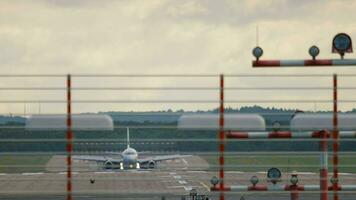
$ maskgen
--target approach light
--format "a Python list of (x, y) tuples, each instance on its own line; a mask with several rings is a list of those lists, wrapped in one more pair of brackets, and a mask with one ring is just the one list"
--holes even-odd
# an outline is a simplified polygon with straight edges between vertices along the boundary
[(333, 38), (332, 47), (332, 53), (336, 53), (340, 54), (342, 60), (344, 58), (344, 54), (347, 53), (351, 53), (353, 52), (352, 45), (352, 41), (350, 36), (344, 33), (339, 33)]
[(273, 182), (271, 183), (275, 184), (280, 181), (281, 181), (281, 175), (282, 175), (280, 170), (277, 168), (270, 168), (267, 173), (267, 175), (268, 181)]
[(213, 186), (214, 184), (214, 188), (219, 182), (219, 179), (215, 176), (213, 176), (210, 181)]
[(255, 60), (259, 60), (259, 59), (263, 54), (263, 49), (260, 47), (258, 46), (254, 48), (252, 52), (253, 56), (257, 59)]
[(280, 121), (274, 121), (273, 123), (272, 121), (272, 126), (274, 131), (279, 131), (281, 126), (279, 122)]
[(316, 46), (314, 45), (310, 47), (309, 50), (309, 55), (312, 56), (313, 60), (315, 60), (316, 56), (318, 56), (320, 52), (319, 48)]
[(333, 176), (332, 178), (331, 176), (330, 182), (333, 184), (337, 184), (338, 182), (338, 178), (337, 178)]
[(296, 185), (297, 184), (299, 180), (297, 176), (298, 175), (292, 175), (290, 179), (290, 182), (294, 185)]
[(259, 180), (257, 176), (252, 176), (250, 179), (250, 181), (253, 185), (254, 187), (259, 181)]

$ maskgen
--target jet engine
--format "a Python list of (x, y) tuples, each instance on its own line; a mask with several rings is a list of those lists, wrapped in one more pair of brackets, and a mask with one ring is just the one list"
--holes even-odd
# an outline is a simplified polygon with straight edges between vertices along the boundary
[(150, 169), (154, 169), (156, 165), (156, 162), (152, 160), (148, 162), (148, 168)]
[(106, 169), (112, 169), (113, 168), (113, 164), (111, 160), (106, 160), (108, 161), (105, 161), (104, 165)]

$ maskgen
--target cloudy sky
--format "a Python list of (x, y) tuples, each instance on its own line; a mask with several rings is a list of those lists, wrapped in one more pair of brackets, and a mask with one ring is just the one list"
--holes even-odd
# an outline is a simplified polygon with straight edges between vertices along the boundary
[[(259, 44), (265, 51), (264, 58), (277, 59), (300, 59), (308, 58), (307, 50), (312, 45), (317, 45), (321, 48), (320, 58), (338, 58), (338, 55), (331, 54), (331, 40), (336, 33), (345, 32), (356, 38), (356, 15), (354, 11), (356, 1), (348, 0), (333, 1), (319, 0), (312, 1), (306, 0), (220, 0), (123, 0), (119, 1), (111, 0), (0, 0), (0, 64), (1, 74), (166, 74), (281, 74), (296, 74), (300, 73), (323, 74), (356, 74), (353, 67), (333, 68), (253, 69), (251, 65), (252, 58), (251, 51), (256, 44), (256, 27), (259, 26)], [(74, 80), (74, 85), (79, 87), (102, 86), (142, 86), (168, 87), (181, 86), (196, 86), (217, 87), (218, 79), (124, 79), (89, 79), (79, 78)], [(93, 93), (76, 93), (75, 99), (126, 99), (130, 100), (147, 99), (217, 99), (216, 90), (202, 94), (197, 92), (148, 92), (129, 91), (119, 92), (108, 91), (93, 97)], [(297, 79), (269, 78), (230, 78), (227, 82), (228, 86), (242, 87), (275, 86), (330, 86), (331, 78)], [(331, 99), (331, 91), (315, 92), (316, 91), (286, 93), (266, 91), (249, 92), (226, 95), (232, 99), (259, 99), (268, 95), (272, 99)], [(99, 110), (146, 110), (171, 108), (202, 109), (216, 107), (216, 105), (136, 105), (112, 105), (101, 105), (78, 105), (76, 111), (80, 112)], [(33, 100), (64, 99), (64, 92), (53, 92), (5, 91), (0, 96), (4, 100)], [(32, 86), (62, 87), (65, 79), (16, 79), (4, 78), (0, 81), (1, 87)], [(24, 105), (10, 104), (0, 106), (2, 113), (15, 112), (22, 112)], [(41, 109), (50, 112), (60, 112), (61, 106), (43, 104)], [(304, 107), (329, 109), (330, 105), (315, 103)], [(27, 112), (34, 112), (39, 109), (37, 104), (27, 104)], [(346, 99), (351, 99), (356, 97), (350, 91), (339, 94)], [(340, 83), (349, 86), (355, 81), (351, 78), (346, 78)], [(280, 105), (280, 107), (299, 107), (295, 104)], [(230, 104), (235, 108), (243, 104)], [(348, 110), (352, 105), (343, 105)], [(266, 107), (276, 105), (265, 103)], [(351, 53), (348, 58), (355, 57)]]

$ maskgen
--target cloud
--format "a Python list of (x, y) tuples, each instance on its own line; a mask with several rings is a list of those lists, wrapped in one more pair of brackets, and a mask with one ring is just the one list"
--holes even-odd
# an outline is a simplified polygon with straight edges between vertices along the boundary
[[(138, 0), (126, 1), (81, 1), (0, 1), (0, 67), (4, 72), (19, 73), (44, 73), (59, 74), (76, 73), (135, 74), (166, 73), (193, 74), (278, 73), (296, 74), (301, 73), (352, 73), (353, 69), (349, 68), (302, 69), (252, 69), (251, 64), (252, 58), (251, 51), (256, 44), (256, 26), (259, 25), (259, 43), (265, 50), (264, 58), (308, 58), (307, 49), (312, 45), (318, 45), (321, 50), (320, 58), (339, 57), (330, 53), (331, 39), (338, 32), (347, 32), (354, 36), (356, 31), (355, 15), (352, 9), (356, 6), (356, 1), (315, 1), (289, 1), (285, 0), (267, 1), (212, 1), (174, 1), (162, 0), (142, 1)], [(167, 86), (193, 86), (197, 85), (216, 87), (218, 79), (186, 79), (182, 80), (173, 79), (143, 79), (132, 82), (124, 80), (136, 86)], [(141, 98), (193, 98), (216, 99), (216, 93), (197, 94), (187, 93), (170, 94), (155, 92), (142, 94), (128, 93), (123, 96), (113, 92), (108, 92), (95, 98), (126, 98), (130, 99)], [(246, 79), (229, 79), (229, 84), (247, 86), (268, 83), (272, 85), (279, 85), (282, 80), (274, 79), (257, 81)], [(102, 79), (93, 80), (80, 79), (75, 83), (82, 86), (93, 84), (104, 86), (123, 85), (123, 81)], [(138, 108), (131, 105), (100, 105), (100, 109), (129, 109)], [(213, 108), (215, 104), (208, 105), (174, 105), (175, 108)], [(138, 105), (139, 108), (148, 110), (173, 105)], [(275, 92), (269, 94), (273, 97), (304, 97), (300, 94), (283, 95)], [(2, 86), (26, 84), (30, 86), (33, 81), (8, 83), (3, 81)], [(46, 98), (46, 95), (33, 95), (13, 96), (19, 98)], [(51, 85), (53, 80), (44, 80), (35, 84)], [(81, 106), (82, 111), (96, 109), (96, 106)], [(314, 80), (304, 80), (306, 85), (316, 84)], [(285, 85), (296, 86), (297, 81)], [(319, 98), (329, 98), (326, 93)], [(328, 85), (328, 81), (321, 81), (323, 85)], [(9, 110), (5, 105), (0, 109)], [(230, 97), (239, 98), (238, 94)], [(1, 97), (11, 97), (2, 94)], [(259, 98), (255, 95), (250, 98)], [(91, 97), (83, 94), (85, 98)], [(22, 110), (21, 105), (17, 110)]]

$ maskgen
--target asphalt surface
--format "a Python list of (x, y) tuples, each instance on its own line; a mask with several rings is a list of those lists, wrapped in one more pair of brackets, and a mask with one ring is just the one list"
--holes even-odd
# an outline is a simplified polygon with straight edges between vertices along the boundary
[[(216, 192), (209, 192), (210, 182), (211, 177), (218, 174), (207, 170), (209, 166), (204, 160), (196, 156), (188, 158), (159, 163), (157, 169), (151, 170), (107, 171), (100, 168), (94, 162), (73, 161), (73, 199), (148, 199), (178, 199), (182, 199), (183, 196), (187, 196), (192, 188), (196, 189), (201, 194), (205, 194), (211, 197), (211, 199), (219, 199)], [(0, 174), (0, 199), (41, 199), (65, 199), (66, 195), (66, 186), (65, 157), (59, 156), (55, 156), (47, 163), (46, 172), (34, 173), (8, 174)], [(290, 199), (289, 192), (283, 192), (251, 193), (245, 192), (225, 192), (226, 199), (245, 199), (268, 200), (266, 199), (281, 200), (285, 200)], [(225, 184), (230, 185), (249, 185), (249, 178), (253, 175), (257, 175), (260, 180), (260, 184), (271, 184), (266, 181), (264, 172), (249, 173), (234, 171), (226, 172)], [(307, 172), (301, 172), (299, 178), (301, 184), (319, 184), (318, 174)], [(356, 184), (356, 175), (352, 174), (342, 174), (339, 181), (343, 184)], [(319, 199), (319, 193), (301, 193), (299, 198), (305, 200)], [(356, 200), (356, 191), (351, 193), (341, 193), (340, 200)], [(284, 174), (282, 184), (288, 183), (289, 174)], [(90, 179), (95, 180), (95, 182), (91, 184)]]

